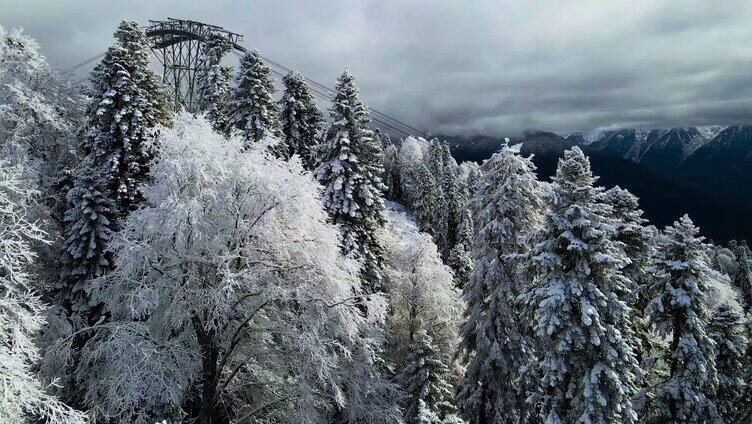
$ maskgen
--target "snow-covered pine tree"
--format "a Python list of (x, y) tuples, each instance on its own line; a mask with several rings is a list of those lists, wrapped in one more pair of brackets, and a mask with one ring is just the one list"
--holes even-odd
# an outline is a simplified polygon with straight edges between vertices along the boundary
[(37, 256), (30, 244), (46, 242), (44, 232), (30, 220), (29, 211), (40, 193), (30, 188), (22, 176), (24, 169), (19, 166), (13, 166), (4, 161), (0, 162), (0, 260), (0, 422), (11, 424), (24, 424), (38, 419), (50, 424), (84, 424), (84, 415), (71, 409), (46, 392), (33, 370), (39, 358), (39, 350), (34, 340), (44, 324), (44, 307), (39, 298), (30, 269)]
[(504, 146), (501, 151), (484, 163), (482, 177), (471, 203), (475, 218), (477, 232), (472, 251), (475, 265), (468, 283), (463, 290), (466, 307), (463, 324), (460, 329), (461, 341), (459, 354), (466, 363), (466, 370), (458, 391), (458, 405), (464, 417), (480, 424), (528, 422), (536, 412), (525, 403), (532, 384), (520, 371), (533, 354), (533, 345), (520, 319), (521, 311), (515, 299), (528, 284), (522, 272), (522, 263), (517, 255), (525, 254), (528, 250), (527, 235), (539, 227), (543, 208), (540, 187), (535, 175), (535, 167), (530, 158), (519, 156), (519, 147)]
[[(615, 240), (621, 243), (624, 252), (629, 259), (629, 263), (623, 268), (622, 273), (631, 281), (631, 292), (625, 295), (621, 300), (627, 300), (632, 308), (636, 311), (643, 311), (647, 303), (645, 290), (649, 282), (650, 269), (654, 250), (654, 235), (650, 228), (645, 226), (647, 220), (642, 217), (643, 211), (639, 209), (639, 199), (627, 190), (617, 186), (603, 192), (603, 201), (611, 207), (609, 215), (614, 221), (616, 228)], [(633, 340), (636, 354), (640, 363), (644, 366), (643, 360), (647, 359), (653, 343), (642, 314), (636, 313), (632, 334), (637, 338)]]
[(635, 422), (637, 418), (632, 403), (639, 371), (634, 349), (628, 336), (634, 317), (633, 309), (620, 296), (631, 292), (631, 283), (620, 271), (629, 261), (620, 244), (612, 239), (616, 234), (616, 224), (607, 216), (609, 207), (600, 201), (603, 188), (595, 188), (589, 161), (580, 148), (574, 147), (560, 158), (549, 196), (549, 210), (545, 213), (544, 227), (530, 257), (539, 276), (535, 285), (522, 298), (534, 311), (536, 332), (543, 346), (543, 415), (549, 423), (578, 422)]
[(314, 156), (315, 148), (319, 142), (319, 132), (323, 124), (323, 116), (316, 104), (302, 75), (296, 71), (292, 71), (283, 78), (284, 92), (280, 102), (280, 116), (281, 132), (283, 140), (292, 154), (297, 154), (301, 159), (305, 169), (311, 170), (315, 169), (316, 161)]
[(67, 202), (69, 206), (64, 215), (64, 229), (63, 236), (65, 248), (61, 258), (62, 268), (59, 295), (56, 302), (72, 313), (71, 318), (79, 322), (75, 327), (91, 324), (98, 320), (101, 312), (97, 306), (90, 303), (89, 298), (96, 279), (112, 269), (111, 254), (108, 249), (108, 244), (111, 240), (117, 213), (114, 202), (108, 197), (108, 193), (102, 183), (107, 180), (88, 161), (84, 161), (72, 189), (67, 193)]
[(473, 262), (471, 252), (465, 243), (457, 243), (452, 249), (448, 261), (448, 265), (454, 270), (454, 279), (456, 287), (462, 290), (469, 280), (473, 267)]
[[(247, 147), (268, 135), (279, 136), (279, 114), (278, 105), (273, 98), (275, 88), (270, 75), (270, 70), (264, 63), (258, 50), (252, 50), (241, 58), (238, 72), (235, 78), (236, 84), (230, 103), (229, 127), (231, 131), (238, 131), (245, 141)], [(289, 151), (286, 144), (279, 143), (272, 148), (273, 153), (280, 158), (289, 158)]]
[(473, 237), (474, 232), (472, 218), (469, 208), (469, 192), (465, 180), (456, 177), (453, 178), (449, 200), (451, 219), (449, 223), (449, 228), (451, 235), (450, 239), (452, 244), (450, 249), (447, 263), (451, 266), (455, 273), (455, 282), (458, 288), (462, 288), (467, 283), (472, 267), (472, 260), (469, 252)]
[(744, 365), (746, 352), (748, 345), (742, 318), (728, 303), (723, 303), (713, 312), (709, 326), (710, 335), (716, 345), (715, 358), (718, 380), (715, 400), (718, 410), (725, 422), (733, 422), (734, 417), (738, 410), (738, 403), (744, 393), (747, 384), (744, 380), (745, 372)]
[(432, 337), (423, 329), (419, 329), (415, 335), (414, 340), (409, 349), (408, 365), (403, 371), (400, 377), (407, 396), (406, 423), (420, 423), (421, 407), (430, 411), (438, 417), (442, 419), (457, 411), (452, 403), (453, 395), (452, 385), (448, 381), (450, 374), (449, 366), (445, 364), (440, 351), (434, 346)]
[(346, 254), (354, 253), (363, 260), (363, 277), (367, 283), (366, 292), (371, 293), (378, 291), (381, 285), (381, 270), (383, 266), (382, 249), (376, 235), (377, 229), (384, 224), (383, 184), (381, 180), (383, 166), (380, 146), (368, 127), (369, 119), (367, 110), (359, 98), (358, 90), (354, 83), (354, 78), (346, 69), (339, 78), (330, 110), (331, 122), (326, 132), (321, 163), (316, 172), (318, 178), (324, 187), (324, 204), (333, 222), (340, 225), (342, 233), (342, 247)]
[(440, 195), (439, 189), (433, 176), (426, 166), (422, 164), (418, 164), (417, 172), (418, 176), (417, 181), (420, 181), (420, 189), (416, 191), (416, 198), (412, 199), (413, 207), (416, 223), (419, 229), (429, 234), (434, 235), (435, 230), (433, 225), (436, 219), (438, 204), (438, 200)]
[(224, 134), (228, 128), (228, 106), (230, 95), (230, 81), (232, 71), (230, 67), (222, 66), (221, 62), (223, 58), (232, 48), (230, 40), (225, 36), (217, 34), (210, 34), (203, 46), (204, 63), (201, 71), (197, 76), (197, 89), (199, 110), (206, 113), (207, 118), (212, 124), (215, 130)]
[(670, 344), (662, 356), (668, 370), (667, 376), (656, 384), (649, 418), (662, 422), (679, 423), (695, 423), (720, 422), (720, 416), (711, 395), (718, 381), (715, 364), (715, 345), (708, 333), (708, 311), (706, 296), (710, 281), (716, 274), (708, 265), (707, 248), (702, 237), (698, 236), (699, 230), (686, 214), (672, 225), (666, 228), (657, 247), (654, 263), (654, 280), (648, 289), (651, 299), (646, 307), (647, 323), (657, 330), (658, 335), (669, 339)]
[(734, 246), (733, 251), (736, 257), (737, 266), (732, 279), (732, 283), (740, 293), (744, 305), (745, 311), (749, 311), (752, 306), (752, 253), (746, 242), (747, 241), (743, 241)]
[(385, 197), (390, 200), (402, 203), (404, 204), (406, 199), (403, 199), (402, 182), (399, 155), (399, 149), (395, 144), (386, 145), (384, 152), (384, 180), (386, 187)]
[(108, 49), (102, 61), (91, 73), (91, 102), (87, 111), (87, 136), (82, 146), (84, 154), (90, 157), (91, 166), (97, 169), (106, 184), (107, 196), (113, 199), (119, 218), (125, 216), (142, 202), (139, 186), (148, 178), (149, 166), (154, 154), (153, 141), (157, 133), (157, 128), (168, 117), (166, 96), (157, 77), (148, 67), (149, 46), (143, 32), (135, 22), (122, 21), (115, 32), (116, 43)]

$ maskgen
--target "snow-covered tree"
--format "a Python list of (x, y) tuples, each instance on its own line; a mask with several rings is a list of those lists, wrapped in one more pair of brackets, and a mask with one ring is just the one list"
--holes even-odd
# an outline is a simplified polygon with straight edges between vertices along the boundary
[(93, 279), (106, 273), (112, 267), (107, 245), (119, 222), (144, 201), (140, 190), (149, 177), (149, 168), (154, 156), (154, 140), (158, 135), (160, 127), (169, 121), (168, 99), (158, 77), (149, 69), (148, 56), (150, 51), (145, 35), (135, 22), (122, 21), (115, 32), (116, 41), (92, 72), (90, 79), (90, 103), (87, 110), (86, 134), (80, 149), (85, 156), (74, 171), (73, 186), (66, 196), (66, 210), (64, 214), (60, 277), (50, 294), (58, 307), (49, 319), (51, 327), (45, 334), (51, 348), (45, 350), (42, 368), (46, 380), (61, 380), (64, 394), (78, 406), (80, 387), (67, 378), (78, 365), (79, 353), (78, 349), (89, 334), (84, 328), (103, 319), (101, 305), (90, 297), (96, 283)]
[(436, 220), (437, 210), (439, 206), (440, 190), (433, 176), (425, 165), (419, 164), (417, 168), (418, 179), (421, 181), (420, 188), (414, 192), (412, 203), (412, 207), (414, 211), (416, 222), (419, 228), (423, 231), (433, 235), (435, 234), (434, 224)]
[(708, 315), (706, 293), (715, 272), (708, 267), (707, 247), (699, 235), (699, 230), (686, 214), (672, 225), (665, 229), (658, 246), (654, 264), (654, 280), (648, 290), (651, 297), (646, 309), (648, 322), (660, 336), (668, 338), (670, 344), (662, 355), (668, 370), (667, 375), (655, 386), (651, 417), (662, 422), (683, 423), (719, 422), (720, 416), (711, 395), (717, 384), (715, 360), (715, 344), (708, 334)]
[[(232, 131), (238, 131), (246, 143), (247, 147), (270, 135), (275, 136), (279, 135), (278, 106), (273, 97), (275, 89), (269, 69), (264, 63), (258, 50), (252, 50), (241, 58), (238, 72), (235, 78), (236, 84), (230, 103), (229, 125)], [(290, 156), (285, 143), (273, 146), (275, 155), (285, 158)]]
[(455, 280), (455, 285), (460, 289), (464, 288), (470, 278), (473, 267), (473, 262), (472, 255), (467, 246), (463, 243), (458, 243), (453, 247), (448, 260), (448, 265), (453, 269)]
[(107, 188), (102, 185), (107, 179), (86, 161), (76, 179), (75, 186), (67, 193), (67, 201), (70, 206), (65, 213), (63, 238), (65, 249), (61, 256), (62, 270), (59, 286), (59, 295), (56, 300), (59, 305), (72, 312), (71, 318), (79, 321), (77, 326), (91, 324), (100, 318), (101, 310), (90, 302), (90, 296), (97, 278), (112, 269), (112, 258), (107, 246), (111, 239), (117, 214), (115, 204), (108, 196)]
[(737, 244), (733, 247), (733, 251), (736, 261), (736, 268), (732, 276), (732, 282), (740, 294), (746, 311), (749, 311), (752, 306), (752, 253), (747, 245), (746, 241)]
[(469, 208), (469, 192), (465, 180), (455, 177), (453, 181), (449, 195), (449, 203), (451, 216), (452, 218), (449, 223), (452, 243), (447, 260), (448, 263), (455, 273), (455, 282), (458, 287), (462, 288), (467, 283), (472, 266), (472, 259), (469, 251), (473, 240), (474, 232), (474, 226)]
[(608, 206), (599, 201), (603, 189), (593, 186), (596, 179), (592, 174), (589, 161), (578, 147), (573, 147), (560, 159), (548, 198), (549, 206), (539, 238), (530, 256), (539, 275), (535, 285), (522, 297), (534, 311), (536, 333), (543, 345), (543, 415), (549, 423), (574, 422), (635, 422), (637, 418), (632, 402), (639, 370), (630, 335), (634, 314), (632, 308), (619, 296), (631, 293), (631, 284), (621, 271), (629, 262), (620, 243), (613, 241), (617, 228), (608, 216)]
[(81, 147), (89, 159), (88, 165), (99, 171), (109, 197), (115, 202), (116, 211), (119, 217), (125, 216), (142, 202), (140, 187), (148, 178), (149, 166), (154, 154), (153, 141), (158, 131), (158, 125), (166, 123), (167, 98), (159, 79), (148, 67), (149, 48), (148, 41), (136, 22), (122, 21), (115, 32), (116, 43), (108, 49), (102, 61), (91, 73), (91, 101), (87, 111), (87, 136)]
[(715, 360), (718, 377), (718, 385), (715, 400), (718, 411), (726, 422), (733, 422), (733, 418), (738, 410), (738, 403), (741, 399), (747, 385), (744, 380), (745, 374), (744, 363), (750, 361), (745, 356), (748, 344), (742, 318), (729, 304), (723, 303), (713, 312), (709, 326), (710, 335), (716, 345)]
[[(648, 301), (646, 292), (646, 288), (650, 281), (650, 269), (655, 248), (654, 243), (654, 234), (651, 228), (646, 226), (647, 220), (642, 217), (643, 211), (639, 209), (639, 199), (628, 191), (617, 186), (603, 192), (603, 201), (611, 207), (609, 217), (613, 219), (616, 229), (615, 240), (621, 243), (623, 250), (630, 262), (622, 269), (623, 274), (631, 281), (631, 293), (625, 293), (621, 300), (627, 300), (632, 308), (636, 311), (643, 311)], [(654, 341), (646, 326), (644, 316), (640, 313), (636, 313), (632, 332), (637, 338), (633, 340), (636, 356), (645, 370), (646, 361), (650, 359), (650, 351), (654, 345)], [(648, 373), (643, 374), (647, 377)]]
[(525, 254), (529, 248), (528, 235), (540, 226), (542, 209), (541, 190), (535, 175), (535, 167), (530, 158), (520, 156), (518, 146), (512, 147), (505, 144), (501, 151), (483, 164), (483, 175), (472, 201), (477, 233), (472, 252), (475, 265), (468, 283), (464, 288), (463, 295), (467, 305), (461, 330), (462, 340), (460, 354), (467, 365), (458, 393), (458, 400), (463, 416), (479, 423), (514, 423), (528, 421), (534, 412), (525, 402), (532, 384), (524, 369), (534, 353), (529, 334), (521, 320), (521, 309), (515, 299), (530, 284), (525, 279), (519, 255)]
[(69, 186), (71, 171), (77, 164), (75, 133), (83, 117), (83, 96), (50, 67), (34, 40), (19, 30), (6, 30), (0, 26), (0, 157), (11, 165), (23, 167), (25, 180), (40, 191), (38, 201), (29, 212), (48, 235), (49, 244), (34, 246), (39, 257), (38, 263), (49, 265), (40, 268), (37, 273), (45, 287), (57, 279), (59, 273), (56, 264), (60, 255), (61, 227), (66, 195)]
[(33, 182), (42, 189), (42, 196), (48, 197), (53, 195), (50, 188), (64, 167), (75, 164), (73, 133), (83, 111), (80, 105), (81, 98), (48, 64), (35, 41), (18, 29), (7, 30), (0, 25), (0, 154), (12, 165), (23, 164)]
[(323, 117), (314, 100), (302, 75), (296, 71), (292, 71), (283, 78), (284, 92), (280, 102), (280, 112), (281, 136), (292, 154), (297, 154), (303, 162), (305, 169), (311, 170), (315, 169), (316, 161), (314, 156), (315, 148), (319, 142), (319, 132), (323, 123)]
[(223, 133), (228, 130), (228, 105), (230, 97), (230, 82), (232, 69), (221, 64), (222, 59), (232, 48), (232, 44), (226, 36), (215, 34), (210, 34), (204, 43), (203, 50), (204, 63), (197, 77), (197, 90), (199, 110), (206, 113), (207, 119), (211, 122), (216, 131)]
[(377, 229), (384, 223), (383, 184), (380, 179), (383, 174), (383, 159), (379, 142), (374, 138), (373, 133), (368, 127), (369, 119), (367, 108), (360, 100), (358, 90), (354, 83), (354, 78), (346, 69), (338, 79), (330, 111), (331, 123), (326, 131), (322, 152), (321, 163), (316, 172), (318, 178), (324, 187), (324, 205), (334, 223), (341, 227), (343, 251), (347, 254), (353, 254), (363, 260), (363, 276), (368, 285), (365, 289), (368, 294), (379, 290), (381, 286), (381, 270), (383, 266), (382, 248), (376, 236)]
[(390, 144), (384, 148), (384, 182), (386, 186), (385, 197), (390, 200), (400, 202), (404, 202), (402, 187), (402, 180), (401, 176), (399, 152), (400, 150), (398, 146), (394, 144)]
[(442, 261), (429, 235), (420, 232), (405, 213), (388, 210), (386, 227), (381, 237), (384, 242), (386, 261), (385, 273), (390, 302), (386, 323), (386, 335), (388, 342), (385, 357), (398, 376), (407, 395), (406, 417), (410, 423), (415, 421), (421, 399), (438, 417), (447, 418), (455, 410), (451, 403), (455, 370), (453, 357), (458, 341), (457, 329), (462, 306), (458, 291), (454, 288), (452, 272)]
[(450, 370), (440, 352), (433, 344), (433, 340), (424, 329), (420, 329), (415, 335), (412, 343), (409, 348), (408, 364), (401, 374), (400, 379), (403, 383), (407, 397), (406, 417), (408, 422), (413, 423), (426, 422), (419, 417), (426, 414), (426, 410), (440, 418), (447, 416), (455, 412), (456, 408), (451, 401), (453, 397), (453, 387), (447, 380), (450, 374)]
[(4, 161), (0, 161), (0, 257), (0, 422), (11, 424), (26, 424), (36, 417), (48, 423), (63, 424), (84, 423), (84, 415), (71, 409), (49, 394), (32, 371), (39, 359), (39, 352), (34, 340), (44, 323), (43, 311), (44, 307), (39, 298), (30, 268), (37, 257), (31, 247), (31, 242), (45, 242), (45, 233), (34, 223), (29, 221), (28, 211), (40, 193), (30, 188), (22, 175), (23, 169), (19, 166), (14, 166)]
[(361, 376), (373, 367), (372, 343), (362, 337), (368, 324), (352, 303), (362, 302), (356, 263), (340, 255), (337, 228), (328, 224), (316, 181), (304, 171), (298, 161), (277, 161), (266, 150), (274, 141), (264, 140), (245, 152), (240, 138), (227, 139), (213, 132), (208, 121), (185, 114), (161, 139), (158, 160), (152, 169), (153, 181), (144, 189), (147, 205), (128, 216), (113, 244), (116, 268), (97, 287), (94, 298), (104, 303), (111, 320), (88, 342), (81, 359), (89, 372), (77, 375), (93, 417), (117, 423), (150, 423), (163, 419), (195, 418), (200, 424), (227, 420), (291, 423), (332, 423), (335, 416), (345, 416), (349, 422), (400, 423), (399, 410), (377, 391), (388, 384)]

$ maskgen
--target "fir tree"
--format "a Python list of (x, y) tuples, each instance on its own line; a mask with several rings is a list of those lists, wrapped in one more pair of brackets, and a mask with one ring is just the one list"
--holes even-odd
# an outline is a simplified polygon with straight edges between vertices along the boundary
[[(652, 258), (654, 251), (654, 235), (650, 228), (645, 226), (647, 220), (642, 217), (643, 211), (639, 209), (639, 199), (628, 191), (617, 186), (603, 192), (603, 200), (610, 208), (609, 217), (613, 219), (616, 229), (615, 240), (621, 244), (624, 253), (630, 261), (621, 271), (631, 282), (631, 293), (625, 293), (622, 299), (628, 301), (630, 306), (636, 311), (643, 311), (647, 302), (645, 290), (649, 283), (649, 270), (652, 265)], [(648, 330), (642, 314), (635, 314), (634, 325), (631, 334), (637, 357), (642, 366), (648, 366), (645, 362), (649, 357), (650, 352), (655, 343)], [(644, 377), (648, 376), (647, 372)]]
[(559, 162), (549, 198), (550, 208), (546, 214), (544, 227), (531, 256), (536, 270), (540, 276), (536, 285), (522, 297), (535, 312), (535, 330), (544, 347), (542, 386), (545, 391), (543, 413), (549, 423), (572, 422), (635, 422), (637, 417), (632, 404), (632, 397), (636, 391), (638, 364), (628, 336), (634, 316), (632, 309), (620, 296), (631, 292), (630, 282), (620, 271), (629, 261), (618, 242), (612, 241), (617, 231), (614, 222), (607, 216), (609, 208), (599, 201), (603, 189), (595, 188), (589, 161), (578, 147), (566, 151)]
[(472, 251), (474, 266), (468, 283), (462, 291), (467, 306), (460, 331), (462, 339), (460, 353), (467, 365), (458, 393), (458, 404), (464, 416), (480, 424), (526, 422), (533, 418), (531, 409), (525, 403), (534, 382), (521, 372), (534, 352), (530, 337), (520, 319), (520, 309), (515, 299), (527, 285), (520, 256), (528, 251), (527, 235), (539, 227), (543, 208), (539, 184), (535, 178), (535, 167), (530, 159), (519, 155), (519, 148), (506, 146), (483, 165), (483, 176), (471, 204), (476, 219), (477, 233)]
[(327, 128), (321, 164), (317, 170), (317, 177), (324, 187), (324, 204), (333, 222), (341, 226), (343, 251), (347, 254), (353, 253), (363, 259), (363, 276), (367, 283), (366, 291), (372, 293), (381, 287), (381, 271), (383, 264), (382, 249), (376, 235), (377, 229), (384, 224), (383, 184), (380, 179), (383, 172), (383, 158), (379, 144), (368, 127), (369, 119), (367, 109), (359, 99), (358, 90), (354, 83), (354, 77), (346, 70), (338, 79), (330, 111), (332, 124)]
[(433, 344), (433, 339), (422, 329), (417, 332), (410, 350), (410, 355), (407, 367), (403, 370), (401, 378), (406, 389), (408, 401), (406, 412), (407, 422), (414, 423), (425, 422), (420, 419), (420, 415), (426, 415), (425, 409), (441, 419), (455, 412), (455, 408), (451, 401), (453, 397), (452, 385), (448, 382), (449, 374), (449, 368), (444, 362), (438, 349)]
[(206, 113), (207, 118), (212, 124), (215, 130), (222, 133), (226, 132), (228, 128), (228, 119), (227, 114), (230, 95), (230, 88), (231, 68), (221, 65), (222, 58), (233, 48), (230, 40), (224, 36), (216, 34), (210, 34), (202, 47), (204, 59), (204, 63), (197, 78), (199, 110)]
[(657, 249), (655, 261), (655, 280), (648, 289), (652, 297), (646, 309), (649, 324), (656, 329), (660, 336), (669, 338), (671, 344), (662, 356), (669, 369), (668, 375), (657, 384), (650, 417), (661, 422), (686, 423), (719, 422), (720, 416), (710, 395), (717, 384), (715, 361), (715, 344), (709, 336), (707, 330), (708, 314), (706, 300), (706, 293), (711, 278), (715, 277), (715, 272), (708, 266), (707, 247), (703, 242), (703, 238), (698, 236), (699, 230), (692, 222), (686, 214), (672, 225), (666, 228)]
[(420, 230), (435, 236), (435, 231), (434, 224), (438, 206), (438, 200), (440, 195), (439, 190), (433, 176), (425, 165), (419, 163), (418, 174), (418, 180), (421, 181), (421, 190), (418, 191), (418, 197), (413, 200), (413, 208), (415, 212), (415, 220)]
[(61, 281), (63, 285), (58, 302), (73, 313), (73, 317), (79, 319), (85, 324), (90, 324), (99, 319), (99, 308), (89, 303), (89, 298), (95, 278), (102, 276), (112, 268), (111, 254), (107, 246), (112, 237), (114, 223), (116, 219), (115, 204), (107, 195), (107, 191), (102, 185), (103, 177), (94, 169), (85, 167), (91, 164), (87, 161), (77, 177), (75, 185), (67, 194), (67, 202), (69, 206), (64, 215), (65, 230), (63, 235), (65, 248), (61, 259), (62, 265)]
[(710, 335), (716, 345), (715, 359), (719, 382), (717, 390), (716, 405), (725, 422), (732, 422), (738, 407), (738, 403), (741, 399), (746, 387), (744, 379), (744, 362), (748, 341), (745, 335), (741, 316), (727, 303), (723, 303), (716, 309), (711, 318), (709, 326)]
[(109, 48), (100, 64), (91, 73), (91, 102), (87, 111), (88, 122), (87, 127), (88, 133), (82, 149), (90, 159), (90, 165), (100, 172), (106, 186), (107, 195), (114, 201), (118, 216), (123, 217), (136, 208), (142, 201), (140, 186), (148, 179), (149, 165), (154, 155), (153, 141), (156, 135), (156, 126), (165, 123), (168, 116), (166, 96), (157, 77), (148, 67), (149, 47), (144, 34), (135, 22), (122, 21), (115, 33), (116, 44)]
[(319, 141), (319, 134), (323, 121), (323, 116), (319, 110), (302, 75), (296, 72), (292, 71), (283, 78), (284, 93), (280, 102), (281, 106), (280, 119), (282, 136), (291, 154), (297, 154), (301, 159), (305, 168), (311, 171), (315, 166), (314, 150)]
[(461, 289), (466, 285), (469, 280), (472, 271), (473, 265), (472, 257), (467, 246), (463, 243), (458, 243), (453, 247), (449, 257), (448, 264), (454, 271), (454, 276), (455, 286)]
[(399, 148), (392, 144), (385, 147), (384, 153), (385, 161), (384, 178), (386, 189), (385, 196), (390, 200), (400, 202), (404, 202), (403, 195), (401, 174), (399, 156)]
[[(230, 110), (229, 123), (231, 130), (238, 131), (246, 143), (246, 148), (268, 135), (279, 136), (278, 106), (272, 97), (275, 91), (269, 68), (265, 65), (258, 50), (254, 50), (241, 57), (238, 74), (236, 76), (236, 87), (230, 102)], [(280, 144), (274, 147), (274, 153), (280, 157), (289, 157), (289, 152), (286, 145)]]
[(752, 254), (745, 240), (733, 246), (733, 253), (735, 254), (737, 266), (732, 279), (733, 284), (741, 294), (741, 299), (744, 305), (745, 311), (749, 311), (752, 304)]

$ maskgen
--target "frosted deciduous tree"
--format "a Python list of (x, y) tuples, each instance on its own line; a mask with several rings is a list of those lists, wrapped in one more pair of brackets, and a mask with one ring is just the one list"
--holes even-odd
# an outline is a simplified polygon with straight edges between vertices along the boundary
[(104, 303), (112, 321), (97, 331), (83, 351), (82, 361), (90, 372), (77, 376), (86, 391), (86, 400), (94, 417), (120, 423), (150, 423), (160, 420), (195, 419), (198, 423), (262, 421), (288, 423), (332, 423), (345, 416), (348, 422), (400, 422), (398, 411), (380, 391), (389, 386), (372, 374), (373, 346), (363, 335), (368, 325), (352, 303), (362, 301), (356, 263), (341, 256), (336, 228), (327, 224), (316, 181), (296, 162), (277, 161), (266, 151), (271, 139), (243, 152), (243, 142), (237, 138), (226, 139), (213, 131), (207, 121), (185, 115), (160, 140), (159, 159), (152, 169), (153, 182), (144, 189), (148, 205), (128, 216), (113, 244), (116, 268), (97, 287), (95, 298)]
[(0, 259), (0, 421), (9, 424), (25, 424), (35, 417), (49, 423), (62, 424), (84, 423), (84, 415), (71, 409), (46, 392), (33, 370), (39, 358), (39, 352), (34, 340), (44, 323), (43, 311), (44, 307), (39, 298), (30, 269), (36, 256), (31, 247), (31, 242), (45, 242), (45, 234), (37, 225), (29, 221), (29, 209), (40, 193), (29, 188), (22, 174), (22, 168), (1, 160), (0, 163)]
[[(270, 74), (270, 70), (264, 63), (258, 50), (253, 50), (241, 58), (236, 78), (236, 85), (230, 104), (229, 124), (232, 131), (238, 131), (240, 135), (246, 142), (247, 147), (265, 137), (279, 135), (278, 106), (273, 97), (275, 89)], [(272, 146), (276, 155), (285, 158), (290, 156), (286, 145), (280, 144)]]
[(319, 110), (301, 73), (292, 71), (283, 78), (284, 92), (280, 102), (280, 111), (281, 137), (286, 144), (291, 154), (297, 154), (303, 162), (305, 170), (313, 170), (316, 164), (315, 149), (319, 142), (319, 132), (323, 123), (323, 116)]
[(521, 322), (521, 309), (515, 299), (529, 284), (524, 275), (520, 256), (529, 250), (528, 236), (540, 226), (543, 206), (540, 187), (535, 175), (535, 167), (530, 159), (519, 155), (519, 146), (511, 147), (506, 145), (482, 166), (483, 174), (471, 203), (475, 218), (477, 233), (472, 252), (475, 266), (463, 291), (463, 296), (467, 305), (461, 330), (462, 340), (460, 354), (466, 363), (466, 370), (458, 391), (458, 400), (463, 416), (481, 423), (514, 423), (528, 421), (534, 416), (534, 410), (525, 403), (532, 384), (524, 370), (528, 361), (535, 361), (533, 345), (529, 333)]
[(81, 98), (48, 64), (35, 41), (18, 29), (7, 30), (0, 25), (0, 154), (12, 165), (23, 164), (33, 182), (41, 188), (43, 198), (55, 195), (51, 187), (65, 168), (75, 164), (73, 133), (82, 113), (80, 105)]
[(232, 69), (221, 64), (222, 59), (232, 48), (232, 44), (226, 36), (215, 34), (210, 34), (203, 46), (204, 63), (197, 77), (197, 92), (199, 109), (206, 113), (207, 119), (212, 123), (215, 130), (222, 133), (226, 132), (228, 128), (228, 106), (230, 95), (230, 81)]
[(655, 396), (651, 410), (651, 417), (657, 420), (674, 423), (685, 422), (689, 423), (720, 422), (720, 416), (711, 395), (717, 384), (715, 357), (715, 344), (708, 333), (708, 315), (706, 295), (710, 281), (716, 274), (708, 265), (707, 248), (702, 237), (698, 236), (699, 230), (686, 214), (672, 225), (666, 228), (658, 246), (655, 261), (654, 280), (649, 288), (651, 298), (646, 309), (649, 324), (663, 337), (668, 337), (670, 344), (663, 354), (663, 360), (669, 369), (668, 374), (654, 387)]
[(453, 357), (457, 344), (458, 319), (462, 308), (459, 292), (454, 288), (452, 272), (442, 261), (429, 235), (419, 231), (406, 214), (389, 210), (387, 224), (382, 236), (384, 242), (386, 257), (385, 273), (390, 301), (386, 324), (386, 333), (388, 344), (385, 354), (392, 368), (396, 371), (406, 393), (406, 417), (409, 422), (417, 422), (420, 401), (433, 413), (445, 419), (455, 411), (452, 402), (454, 376), (456, 372)]
[(522, 297), (534, 311), (536, 333), (544, 346), (542, 384), (544, 392), (543, 413), (548, 423), (577, 422), (635, 422), (637, 418), (632, 402), (639, 370), (629, 333), (634, 317), (633, 309), (619, 296), (631, 293), (631, 284), (621, 271), (629, 262), (619, 243), (614, 241), (616, 227), (608, 215), (608, 207), (599, 201), (603, 190), (595, 187), (589, 161), (578, 147), (573, 147), (560, 159), (552, 185), (540, 240), (533, 249), (531, 257), (540, 276), (533, 287)]
[(718, 386), (715, 399), (718, 410), (725, 422), (732, 422), (738, 410), (738, 403), (742, 398), (747, 384), (744, 380), (745, 374), (744, 364), (750, 360), (745, 357), (748, 345), (742, 318), (729, 304), (723, 303), (713, 312), (709, 325), (710, 335), (716, 345), (715, 360), (718, 377)]
[(368, 127), (369, 119), (367, 110), (359, 98), (358, 90), (354, 83), (354, 78), (347, 70), (339, 77), (330, 111), (331, 123), (327, 128), (322, 153), (321, 163), (316, 172), (318, 178), (324, 187), (324, 205), (334, 223), (341, 227), (343, 251), (347, 254), (354, 254), (363, 261), (363, 276), (367, 283), (366, 292), (371, 293), (379, 290), (381, 286), (381, 269), (383, 265), (382, 248), (375, 234), (384, 221), (383, 184), (380, 179), (383, 174), (383, 159), (380, 145)]

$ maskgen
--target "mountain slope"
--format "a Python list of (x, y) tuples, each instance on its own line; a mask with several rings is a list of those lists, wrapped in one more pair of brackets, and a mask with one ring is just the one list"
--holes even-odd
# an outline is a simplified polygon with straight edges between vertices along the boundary
[[(523, 143), (523, 152), (535, 154), (534, 161), (539, 168), (539, 176), (546, 181), (554, 173), (557, 160), (565, 150), (579, 144), (590, 157), (594, 172), (601, 177), (599, 183), (606, 187), (618, 185), (629, 190), (640, 197), (642, 207), (652, 224), (662, 227), (669, 224), (687, 212), (711, 239), (724, 242), (732, 238), (752, 240), (752, 205), (739, 200), (746, 186), (734, 186), (735, 194), (716, 186), (721, 183), (730, 187), (728, 180), (752, 178), (752, 169), (745, 167), (752, 152), (744, 148), (752, 146), (752, 127), (729, 127), (715, 134), (711, 130), (683, 129), (642, 131), (633, 130), (611, 131), (590, 138), (581, 134), (562, 137), (550, 132), (529, 132), (511, 139), (512, 144)], [(457, 160), (483, 161), (500, 148), (503, 139), (487, 137), (477, 140), (460, 137), (447, 137), (452, 152)], [(707, 184), (702, 184), (707, 173), (718, 173), (718, 178), (707, 179)], [(728, 171), (717, 172), (716, 166), (728, 167)], [(716, 184), (715, 190), (708, 189), (708, 184)], [(640, 163), (646, 160), (652, 165)]]

